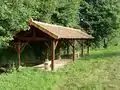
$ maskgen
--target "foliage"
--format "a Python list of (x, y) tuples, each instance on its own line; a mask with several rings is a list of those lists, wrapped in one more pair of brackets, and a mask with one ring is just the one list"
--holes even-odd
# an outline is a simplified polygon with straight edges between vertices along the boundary
[(17, 32), (21, 30), (26, 30), (28, 27), (27, 22), (29, 18), (30, 20), (30, 17), (32, 17), (36, 19), (43, 20), (48, 22), (48, 19), (51, 19), (47, 17), (51, 16), (50, 15), (53, 10), (54, 12), (54, 2), (55, 4), (54, 0), (31, 0), (33, 1), (29, 0), (1, 0), (0, 3), (0, 42), (1, 42), (0, 44), (8, 43), (10, 39), (11, 41), (13, 36), (16, 32)]
[(119, 18), (118, 16), (120, 11), (119, 6), (119, 0), (83, 0), (83, 1), (80, 6), (80, 21), (81, 19), (80, 25), (87, 31), (85, 32), (91, 33), (94, 37), (95, 39), (94, 44), (95, 42), (96, 46), (98, 46), (101, 44), (98, 42), (102, 41), (103, 43), (103, 40), (105, 44), (107, 44), (115, 34), (117, 30), (118, 28), (119, 30)]
[[(105, 39), (105, 43), (106, 43), (116, 36), (116, 32), (120, 29), (118, 29), (120, 25), (119, 22), (119, 10), (120, 12), (119, 5), (119, 0), (74, 0), (18, 0), (1, 0), (0, 3), (0, 45), (8, 46), (9, 41), (13, 39), (13, 35), (17, 32), (21, 30), (27, 30), (28, 28), (27, 22), (31, 17), (34, 19), (41, 21), (50, 23), (54, 23), (62, 25), (67, 26), (78, 28), (80, 28), (81, 25), (88, 33), (90, 32), (95, 38), (95, 44), (99, 45), (99, 42), (103, 42)], [(80, 22), (80, 26), (79, 25)]]
[(79, 9), (80, 1), (82, 0), (58, 0), (57, 3), (56, 11), (55, 12), (52, 16), (51, 19), (52, 17), (52, 23), (55, 23), (60, 24), (65, 26), (76, 27), (78, 25), (79, 21), (78, 19), (79, 19), (78, 11)]
[(57, 23), (68, 26), (73, 26), (77, 25), (77, 17), (78, 16), (77, 14), (79, 7), (79, 0), (65, 0), (67, 1), (59, 0), (18, 0), (1, 0), (0, 3), (0, 37), (1, 44), (6, 45), (9, 41), (10, 40), (14, 39), (12, 38), (15, 33), (21, 30), (27, 30), (28, 26), (27, 24), (28, 20), (32, 17), (34, 19), (45, 22), (51, 23)]

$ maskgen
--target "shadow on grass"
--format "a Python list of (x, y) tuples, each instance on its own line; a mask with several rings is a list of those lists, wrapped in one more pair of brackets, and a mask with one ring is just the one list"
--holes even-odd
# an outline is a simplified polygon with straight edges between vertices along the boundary
[(120, 56), (120, 51), (118, 52), (119, 51), (115, 52), (110, 52), (96, 53), (93, 54), (92, 52), (90, 55), (86, 55), (80, 59), (84, 60), (93, 60), (102, 59), (100, 60), (107, 58), (117, 57)]

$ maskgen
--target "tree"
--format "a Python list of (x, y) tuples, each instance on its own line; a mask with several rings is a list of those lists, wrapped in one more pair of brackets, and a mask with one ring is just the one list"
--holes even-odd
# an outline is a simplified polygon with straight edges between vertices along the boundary
[(19, 31), (22, 30), (27, 30), (28, 28), (28, 23), (27, 23), (30, 18), (33, 17), (35, 19), (46, 22), (50, 22), (51, 18), (52, 17), (50, 17), (53, 12), (54, 12), (56, 5), (55, 0), (0, 0), (0, 45), (8, 46), (9, 44), (8, 42), (13, 39), (14, 34)]
[(96, 46), (99, 46), (101, 41), (103, 41), (104, 45), (103, 45), (104, 47), (107, 46), (110, 36), (115, 32), (115, 30), (119, 28), (118, 25), (120, 24), (116, 21), (118, 21), (118, 16), (117, 16), (119, 12), (120, 8), (119, 10), (118, 6), (119, 8), (118, 4), (119, 0), (83, 0), (82, 4), (80, 6), (80, 20), (81, 20), (80, 24), (87, 32), (91, 32), (91, 34), (95, 37), (94, 42)]
[(79, 13), (78, 9), (79, 11), (80, 0), (57, 0), (57, 4), (56, 11), (54, 13), (51, 17), (52, 21), (52, 23), (55, 23), (60, 24), (64, 26), (76, 27), (78, 24), (79, 20), (79, 16), (78, 11)]

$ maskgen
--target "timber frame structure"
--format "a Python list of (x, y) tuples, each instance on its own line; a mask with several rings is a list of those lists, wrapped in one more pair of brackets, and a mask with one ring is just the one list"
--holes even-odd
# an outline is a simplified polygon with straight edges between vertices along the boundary
[[(82, 31), (78, 29), (68, 28), (70, 27), (65, 27), (57, 25), (49, 24), (37, 21), (35, 21), (32, 19), (30, 19), (29, 22), (29, 28), (30, 26), (29, 30), (25, 31), (22, 31), (18, 33), (14, 36), (14, 41), (13, 39), (14, 45), (14, 46), (18, 54), (18, 69), (21, 64), (20, 61), (20, 54), (22, 50), (23, 50), (26, 45), (27, 44), (32, 41), (41, 41), (46, 43), (51, 47), (51, 70), (55, 69), (54, 68), (55, 51), (56, 48), (58, 43), (61, 41), (65, 41), (69, 43), (70, 43), (71, 47), (72, 45), (73, 50), (73, 54), (72, 57), (74, 62), (75, 58), (75, 41), (80, 41), (80, 40), (82, 41), (81, 48), (82, 46), (81, 53), (82, 57), (83, 55), (83, 45), (85, 40), (88, 41), (92, 39), (93, 39), (93, 37)], [(89, 44), (87, 48), (87, 52), (89, 55)], [(50, 43), (47, 43), (48, 41)]]

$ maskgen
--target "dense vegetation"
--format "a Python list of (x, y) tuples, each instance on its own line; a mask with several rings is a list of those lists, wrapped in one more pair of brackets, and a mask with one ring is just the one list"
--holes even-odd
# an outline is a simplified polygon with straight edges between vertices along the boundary
[[(95, 37), (92, 43), (92, 49), (93, 49), (90, 56), (84, 57), (68, 65), (61, 69), (56, 72), (48, 72), (33, 68), (20, 68), (20, 72), (16, 72), (13, 67), (13, 73), (4, 73), (0, 75), (0, 90), (38, 90), (75, 90), (79, 89), (86, 90), (90, 90), (94, 88), (96, 90), (102, 89), (113, 90), (119, 89), (120, 81), (120, 77), (119, 73), (120, 69), (119, 63), (120, 64), (119, 56), (120, 52), (119, 48), (120, 40), (119, 42), (120, 32), (120, 0), (0, 0), (0, 66), (8, 63), (12, 65), (17, 62), (17, 56), (16, 52), (10, 44), (10, 41), (13, 40), (13, 36), (18, 32), (22, 30), (28, 30), (28, 19), (32, 18), (39, 21), (55, 24), (59, 24), (59, 25), (82, 29), (89, 34), (93, 35)], [(27, 45), (25, 49), (21, 54), (21, 62), (29, 60), (29, 62), (32, 61), (32, 62), (36, 60), (36, 56), (42, 55), (46, 56), (40, 51), (41, 48), (37, 45)], [(96, 50), (97, 46), (98, 47), (108, 48), (104, 49)], [(69, 45), (63, 45), (63, 48), (69, 47)], [(39, 62), (42, 59), (37, 58)], [(78, 52), (80, 49), (78, 47)]]
[[(117, 45), (119, 44), (120, 28), (120, 14), (120, 4), (119, 0), (0, 0), (0, 66), (7, 63), (16, 63), (17, 59), (17, 57), (15, 49), (13, 49), (13, 45), (10, 45), (9, 41), (13, 40), (13, 36), (18, 32), (22, 30), (27, 30), (28, 28), (28, 21), (31, 17), (32, 18), (39, 21), (67, 26), (77, 28), (85, 28), (81, 30), (83, 30), (89, 34), (93, 35), (95, 37), (93, 41), (92, 42), (92, 48), (98, 47), (102, 47), (106, 48), (111, 45)], [(38, 47), (34, 45), (27, 45), (24, 51), (22, 52), (21, 57), (21, 62), (31, 62), (36, 61), (36, 63), (40, 63), (37, 61), (44, 61), (46, 57), (45, 58), (45, 54), (41, 51), (43, 48)], [(71, 49), (69, 44), (64, 44), (62, 47), (64, 48), (62, 52), (67, 51), (67, 53), (69, 49)], [(78, 50), (81, 48), (77, 48)], [(80, 47), (79, 44), (78, 47)], [(43, 56), (43, 58), (40, 57)]]
[(119, 25), (120, 27), (119, 20), (120, 22), (119, 17), (120, 17), (119, 13), (120, 9), (119, 0), (0, 0), (0, 45), (3, 46), (8, 46), (8, 42), (13, 39), (14, 38), (12, 38), (15, 33), (21, 30), (27, 30), (28, 26), (27, 24), (28, 20), (32, 17), (34, 19), (41, 21), (50, 23), (54, 23), (66, 26), (68, 26), (76, 28), (80, 28), (80, 27), (84, 28), (86, 32), (92, 34), (95, 38), (93, 42), (96, 45), (94, 46), (99, 46), (103, 45), (104, 46), (108, 45), (111, 40), (119, 34)]
[[(102, 44), (103, 42), (103, 45), (105, 48), (107, 44), (108, 46), (109, 41), (113, 39), (116, 35), (115, 33), (117, 32), (118, 33), (120, 23), (119, 25), (120, 20), (119, 22), (119, 17), (118, 17), (120, 9), (119, 8), (119, 0), (83, 0), (82, 4), (80, 6), (80, 14), (81, 22), (82, 22), (81, 24), (85, 29), (87, 32), (93, 33), (91, 34), (95, 37), (95, 41), (94, 43), (98, 46)], [(87, 27), (86, 25), (87, 23)]]
[(120, 47), (112, 47), (112, 48), (97, 50), (91, 51), (91, 52), (90, 56), (81, 58), (80, 60), (77, 60), (73, 63), (71, 63), (63, 68), (55, 72), (43, 71), (36, 68), (22, 68), (21, 67), (20, 72), (7, 73), (6, 75), (5, 73), (0, 75), (0, 89), (3, 90), (94, 90), (118, 90), (120, 89), (119, 85), (120, 85), (120, 62)]

